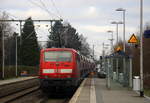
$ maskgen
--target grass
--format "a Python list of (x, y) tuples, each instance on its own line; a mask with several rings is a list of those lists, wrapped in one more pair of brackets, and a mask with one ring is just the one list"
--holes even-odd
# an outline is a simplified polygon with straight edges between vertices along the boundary
[(144, 89), (144, 92), (146, 96), (150, 97), (150, 89)]
[[(27, 71), (27, 74), (30, 75), (38, 75), (38, 67), (30, 66), (18, 66), (18, 76), (22, 76), (20, 74), (22, 73), (20, 72)], [(15, 74), (15, 70), (16, 70), (15, 66), (5, 66), (5, 78), (4, 79), (16, 78)], [(0, 79), (1, 79), (1, 78), (0, 77)]]

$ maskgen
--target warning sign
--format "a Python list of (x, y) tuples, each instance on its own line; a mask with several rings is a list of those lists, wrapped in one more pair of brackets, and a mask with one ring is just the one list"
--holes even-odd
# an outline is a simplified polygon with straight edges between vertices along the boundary
[(137, 43), (138, 41), (137, 37), (133, 34), (128, 41), (128, 43)]
[(120, 47), (119, 45), (116, 49), (116, 51), (122, 51), (121, 45)]

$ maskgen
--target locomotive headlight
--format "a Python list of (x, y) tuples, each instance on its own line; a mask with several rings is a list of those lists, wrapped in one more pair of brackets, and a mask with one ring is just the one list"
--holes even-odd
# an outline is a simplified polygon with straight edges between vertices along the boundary
[(72, 73), (72, 69), (61, 69), (60, 72), (63, 73)]
[(54, 73), (54, 69), (43, 69), (43, 73)]

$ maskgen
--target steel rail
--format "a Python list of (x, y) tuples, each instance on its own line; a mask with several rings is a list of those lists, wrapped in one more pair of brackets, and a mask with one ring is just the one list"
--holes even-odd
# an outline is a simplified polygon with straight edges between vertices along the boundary
[(21, 91), (7, 95), (8, 96), (4, 96), (0, 98), (0, 103), (9, 103), (18, 99), (29, 94), (39, 90), (39, 86), (36, 86), (29, 88), (22, 91)]

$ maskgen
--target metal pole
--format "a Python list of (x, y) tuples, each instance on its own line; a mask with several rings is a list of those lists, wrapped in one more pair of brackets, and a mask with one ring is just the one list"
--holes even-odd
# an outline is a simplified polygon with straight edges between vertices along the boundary
[(110, 49), (110, 55), (113, 51), (113, 39), (109, 39), (110, 41), (111, 48)]
[(16, 38), (16, 76), (17, 78), (18, 74), (17, 76), (18, 72), (17, 71), (18, 71), (18, 67), (17, 60), (18, 59), (17, 54), (18, 54), (17, 51), (17, 34), (15, 38)]
[(113, 31), (110, 30), (106, 32), (111, 33), (111, 39), (108, 39), (111, 41), (111, 45), (110, 43), (111, 47), (111, 51), (113, 54), (113, 39), (114, 41), (113, 36)]
[[(58, 20), (52, 19), (54, 20), (43, 20), (37, 19), (35, 20), (35, 19), (31, 21), (38, 22), (50, 22), (48, 21), (52, 22), (59, 21), (64, 21), (62, 19)], [(27, 20), (0, 20), (0, 22), (21, 22), (19, 21), (24, 22)]]
[[(113, 57), (111, 57), (111, 78), (113, 78)], [(110, 82), (110, 84), (111, 84), (111, 83)]]
[(126, 72), (127, 74), (126, 69), (126, 59), (127, 58), (123, 57), (123, 70), (124, 74), (123, 72), (124, 76), (124, 82), (123, 82), (125, 87), (126, 85), (127, 87), (127, 77), (125, 76), (127, 76)]
[(2, 77), (4, 80), (5, 76), (5, 53), (4, 40), (4, 31), (2, 29), (2, 59), (3, 57), (2, 62)]
[(130, 76), (129, 81), (129, 86), (132, 87), (132, 58), (130, 58), (130, 67), (129, 72)]
[(110, 41), (111, 48), (110, 52), (113, 53), (113, 31), (107, 31), (111, 33), (111, 38), (109, 39)]
[(94, 44), (93, 46), (93, 61), (94, 59)]
[[(116, 79), (118, 80), (119, 79), (119, 75), (118, 64), (119, 61), (117, 57), (116, 62)], [(117, 46), (118, 44), (118, 22), (116, 25), (116, 29), (117, 41)]]
[(109, 90), (110, 88), (110, 72), (111, 64), (110, 60), (112, 59), (108, 58), (110, 59), (107, 59), (107, 66), (108, 64), (107, 68), (108, 66), (107, 71), (107, 85)]
[(105, 44), (103, 42), (103, 60), (104, 66), (103, 64), (103, 69), (106, 73), (106, 62), (105, 59), (106, 61), (105, 57), (105, 53), (104, 46)]
[[(123, 10), (123, 50), (125, 54), (125, 42), (126, 44), (125, 37), (125, 10)], [(124, 56), (123, 60), (123, 64), (124, 74), (124, 82), (125, 84), (123, 85), (126, 85), (126, 80), (127, 82), (126, 77), (127, 79), (126, 74), (126, 58)]]
[(112, 37), (111, 44), (111, 50), (113, 54), (113, 39)]
[(114, 41), (113, 36), (113, 31), (112, 34), (112, 53), (113, 51), (113, 39)]
[(22, 31), (21, 27), (22, 21), (20, 19), (19, 23), (20, 21), (20, 46), (22, 43)]
[(140, 83), (140, 96), (143, 97), (144, 96), (143, 83), (143, 34), (142, 36), (143, 32), (143, 0), (140, 0), (140, 80), (141, 78)]
[(51, 33), (51, 35), (53, 31), (52, 30), (52, 24), (53, 26), (52, 21), (50, 21), (50, 23)]
[(103, 49), (103, 52), (102, 55), (104, 59), (104, 42), (102, 45)]
[(118, 44), (118, 23), (116, 23), (116, 30), (117, 42), (117, 46)]
[(125, 48), (126, 50), (125, 45), (126, 41), (125, 40), (125, 9), (123, 12), (123, 35), (124, 45), (124, 49), (123, 49), (125, 53)]

